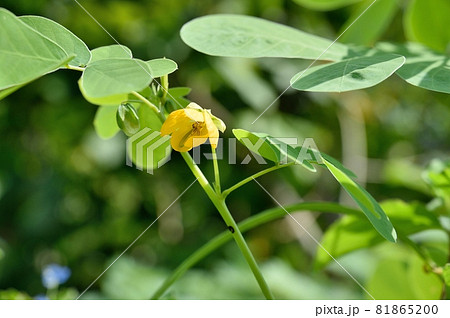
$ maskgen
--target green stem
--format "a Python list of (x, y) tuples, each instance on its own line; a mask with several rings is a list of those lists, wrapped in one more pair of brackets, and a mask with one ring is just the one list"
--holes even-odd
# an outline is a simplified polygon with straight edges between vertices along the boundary
[(156, 114), (160, 115), (160, 111), (157, 106), (156, 106), (143, 96), (137, 92), (133, 91), (131, 93), (151, 108)]
[(217, 155), (214, 147), (211, 146), (212, 152), (213, 161), (215, 180), (215, 187), (216, 193), (220, 194), (221, 192), (220, 176), (217, 159)]
[[(243, 233), (261, 225), (286, 216), (286, 211), (291, 212), (309, 211), (326, 212), (338, 213), (350, 215), (360, 215), (360, 211), (358, 210), (342, 206), (336, 203), (308, 202), (303, 202), (296, 204), (290, 205), (283, 208), (274, 208), (263, 211), (239, 223), (238, 226), (239, 230)], [(181, 263), (164, 282), (153, 295), (151, 299), (159, 299), (185, 272), (221, 246), (228, 242), (232, 239), (232, 234), (228, 231), (224, 231), (212, 239), (207, 243), (197, 250)]]
[(227, 189), (222, 192), (222, 196), (225, 198), (233, 191), (244, 185), (249, 182), (263, 175), (276, 170), (290, 166), (294, 165), (296, 163), (294, 162), (290, 162), (290, 163), (279, 165), (274, 166), (261, 171), (246, 178)]
[(67, 69), (79, 71), (83, 72), (85, 69), (86, 68), (74, 66), (68, 65), (65, 66)]
[(203, 189), (217, 209), (231, 232), (234, 239), (251, 269), (255, 278), (257, 281), (261, 290), (266, 298), (267, 299), (273, 299), (273, 296), (252, 254), (235, 221), (230, 213), (223, 197), (219, 194), (215, 192), (202, 172), (187, 152), (181, 152), (181, 154), (194, 175)]
[(164, 105), (166, 100), (167, 94), (169, 89), (169, 85), (168, 76), (167, 74), (165, 75), (163, 75), (160, 80), (161, 82), (162, 95), (161, 100), (161, 104)]

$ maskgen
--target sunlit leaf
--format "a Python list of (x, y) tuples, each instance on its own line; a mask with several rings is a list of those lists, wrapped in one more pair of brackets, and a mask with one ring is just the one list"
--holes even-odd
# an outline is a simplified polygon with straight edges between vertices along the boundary
[(239, 15), (219, 14), (197, 18), (185, 24), (180, 31), (182, 40), (188, 45), (196, 50), (209, 55), (231, 57), (279, 57), (294, 58), (315, 59), (319, 57), (323, 60), (340, 60), (348, 55), (348, 48), (338, 42), (330, 46), (332, 41), (283, 25), (255, 17)]
[[(0, 8), (0, 46), (2, 53), (2, 57), (0, 60), (0, 90), (27, 83), (48, 73), (56, 70), (63, 65), (69, 62), (74, 57), (69, 55), (56, 43), (45, 37), (23, 22), (7, 10)], [(11, 94), (11, 91), (6, 92)]]
[(174, 88), (169, 88), (169, 92), (170, 92), (172, 96), (177, 97), (183, 97), (188, 95), (192, 90), (190, 87), (172, 87)]
[(295, 75), (291, 80), (291, 87), (299, 90), (321, 92), (342, 92), (366, 88), (376, 85), (392, 75), (396, 70), (402, 66), (405, 61), (405, 57), (395, 54), (384, 54), (380, 55), (357, 57), (342, 61), (312, 67)]
[(150, 71), (145, 62), (135, 59), (104, 59), (95, 62), (88, 65), (79, 81), (79, 87), (84, 96), (90, 103), (103, 105), (118, 104), (127, 101), (129, 92), (142, 90), (149, 85), (152, 79), (150, 75)]
[(63, 26), (49, 19), (38, 16), (22, 16), (18, 18), (43, 35), (56, 43), (65, 50), (67, 54), (76, 56), (69, 62), (69, 65), (76, 66), (83, 66), (87, 64), (91, 58), (91, 54), (86, 44), (70, 31)]
[(387, 43), (381, 43), (376, 47), (389, 53), (390, 52), (400, 54), (406, 57), (406, 63), (396, 72), (399, 76), (412, 85), (434, 91), (442, 92), (450, 94), (450, 57), (445, 55), (441, 55), (417, 43), (409, 43), (402, 45), (398, 45)]
[(154, 78), (169, 74), (177, 70), (178, 69), (178, 65), (173, 61), (169, 59), (163, 58), (159, 58), (161, 59), (154, 59), (146, 62), (150, 70), (152, 77)]
[(112, 45), (100, 47), (96, 48), (91, 51), (92, 56), (90, 62), (91, 63), (93, 63), (100, 60), (109, 59), (130, 59), (132, 58), (132, 54), (131, 50), (127, 47), (122, 45), (120, 45), (114, 44), (116, 45)]

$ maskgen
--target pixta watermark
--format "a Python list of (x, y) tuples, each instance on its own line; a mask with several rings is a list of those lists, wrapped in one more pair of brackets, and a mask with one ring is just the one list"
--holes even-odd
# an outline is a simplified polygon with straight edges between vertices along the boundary
[[(259, 164), (268, 164), (267, 160), (263, 156), (267, 157), (269, 151), (272, 158), (276, 160), (278, 164), (286, 164), (290, 162), (295, 162), (295, 164), (301, 164), (306, 161), (311, 162), (322, 163), (322, 158), (319, 150), (312, 137), (301, 140), (295, 137), (279, 137), (275, 138), (271, 137), (270, 140), (259, 138), (254, 142), (249, 138), (242, 138), (238, 140), (235, 138), (220, 138), (216, 150), (217, 160), (226, 160), (228, 164), (249, 164), (252, 160)], [(137, 169), (152, 174), (154, 170), (162, 166), (171, 159), (170, 136), (161, 136), (160, 132), (145, 128), (126, 140), (126, 165), (132, 167), (134, 162)], [(192, 156), (195, 163), (200, 164), (202, 160), (213, 160), (213, 156), (211, 152), (205, 151), (203, 147), (196, 147), (192, 149)], [(238, 141), (244, 145), (246, 149), (238, 146)], [(275, 147), (276, 151), (272, 150)]]

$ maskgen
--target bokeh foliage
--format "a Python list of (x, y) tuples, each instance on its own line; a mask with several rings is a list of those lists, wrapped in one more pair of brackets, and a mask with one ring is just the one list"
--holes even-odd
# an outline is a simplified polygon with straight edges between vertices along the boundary
[[(309, 65), (308, 61), (270, 58), (248, 59), (209, 57), (192, 50), (182, 42), (178, 30), (192, 18), (215, 13), (232, 13), (256, 16), (281, 23), (333, 40), (369, 1), (336, 1), (356, 4), (318, 11), (299, 1), (260, 1), (254, 0), (208, 1), (105, 1), (97, 0), (82, 3), (120, 43), (130, 48), (135, 56), (147, 60), (165, 56), (178, 63), (179, 70), (169, 76), (171, 85), (192, 87), (188, 97), (223, 118), (228, 126), (266, 132), (274, 136), (313, 137), (320, 150), (340, 159), (357, 174), (376, 200), (398, 199), (384, 203), (394, 207), (393, 215), (404, 202), (412, 202), (424, 217), (421, 223), (405, 225), (406, 235), (419, 232), (412, 237), (439, 266), (448, 262), (448, 239), (442, 231), (433, 230), (436, 216), (448, 220), (449, 208), (442, 165), (434, 162), (424, 179), (421, 175), (433, 158), (449, 158), (450, 98), (447, 94), (429, 91), (410, 85), (395, 75), (377, 86), (365, 90), (338, 94), (311, 93), (289, 90), (252, 126), (253, 121), (289, 84), (290, 79), (301, 69)], [(69, 266), (73, 273), (60, 298), (70, 298), (85, 289), (193, 180), (177, 154), (152, 176), (125, 166), (125, 136), (121, 133), (108, 140), (101, 140), (95, 133), (93, 122), (97, 107), (85, 101), (77, 88), (78, 72), (60, 71), (33, 82), (0, 102), (0, 258), (0, 289), (4, 298), (25, 298), (45, 292), (40, 275), (44, 265), (54, 262)], [(194, 186), (127, 252), (87, 294), (85, 298), (148, 298), (173, 268), (199, 247), (224, 229), (223, 222), (198, 186)], [(277, 298), (309, 299), (318, 298), (368, 298), (336, 264), (326, 262), (314, 243), (292, 222), (279, 220), (252, 230), (246, 236)], [(319, 239), (325, 232), (324, 245), (340, 228), (351, 227), (354, 234), (344, 245), (353, 252), (338, 259), (377, 298), (440, 298), (440, 283), (433, 274), (423, 270), (423, 261), (405, 244), (379, 243), (364, 223), (355, 222), (349, 215), (336, 222), (337, 215), (304, 213), (301, 221)], [(258, 289), (235, 245), (229, 244), (208, 257), (171, 289), (168, 298), (260, 298)], [(5, 0), (2, 6), (18, 15), (42, 15), (63, 25), (93, 48), (115, 42), (71, 0)], [(290, 168), (260, 180), (282, 204), (313, 200), (350, 202), (329, 175)], [(347, 35), (342, 40), (347, 43), (372, 45), (378, 41), (400, 42), (414, 40), (445, 53), (445, 34), (433, 39), (416, 30), (423, 30), (415, 20), (422, 9), (398, 1), (397, 7), (390, 8), (383, 28), (374, 31), (368, 39), (361, 32)], [(275, 205), (257, 185), (251, 184), (229, 196), (230, 210), (239, 221)], [(223, 184), (231, 185), (261, 168), (257, 165), (228, 165), (221, 163)], [(358, 249), (348, 245), (362, 237), (375, 247)], [(425, 207), (431, 200), (440, 212), (428, 211)], [(212, 167), (206, 160), (201, 166), (211, 175)], [(244, 148), (238, 145), (243, 158), (246, 154)], [(232, 137), (231, 129), (224, 136)]]

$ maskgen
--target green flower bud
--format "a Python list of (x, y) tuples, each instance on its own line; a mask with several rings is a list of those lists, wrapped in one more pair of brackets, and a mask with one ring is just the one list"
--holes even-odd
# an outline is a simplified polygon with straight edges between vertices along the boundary
[(128, 103), (122, 103), (118, 108), (116, 115), (116, 120), (118, 125), (127, 136), (131, 136), (138, 132), (140, 128), (140, 123), (138, 115), (136, 111), (132, 105)]

